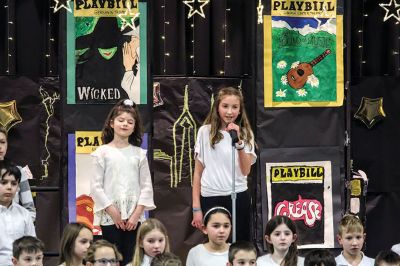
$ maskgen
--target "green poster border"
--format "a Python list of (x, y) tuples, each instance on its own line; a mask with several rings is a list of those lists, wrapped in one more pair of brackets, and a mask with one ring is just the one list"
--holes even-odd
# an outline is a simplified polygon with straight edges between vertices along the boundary
[[(67, 104), (76, 104), (75, 99), (75, 57), (74, 53), (75, 49), (75, 20), (74, 16), (72, 12), (66, 12), (67, 16), (67, 37), (66, 35), (67, 54), (66, 58), (67, 64), (67, 81), (66, 79), (67, 87)], [(75, 3), (71, 2), (71, 9), (74, 10), (74, 4)]]
[(140, 88), (140, 104), (147, 104), (147, 66), (148, 68), (147, 61), (147, 3), (145, 2), (139, 2), (139, 9), (140, 29), (139, 27), (140, 33)]

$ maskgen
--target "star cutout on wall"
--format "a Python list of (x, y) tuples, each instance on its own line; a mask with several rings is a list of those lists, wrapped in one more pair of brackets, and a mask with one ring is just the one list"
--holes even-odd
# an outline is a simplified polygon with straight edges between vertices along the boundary
[(59, 11), (59, 10), (63, 8), (69, 12), (72, 13), (72, 9), (70, 5), (70, 1), (68, 0), (54, 0), (55, 4), (53, 11), (53, 13), (55, 13)]
[[(139, 12), (132, 12), (131, 6), (129, 0), (127, 3), (127, 8), (125, 12), (120, 14), (118, 14), (118, 16), (121, 20), (122, 21), (121, 30), (122, 31), (126, 28), (128, 27), (132, 29), (133, 30), (136, 28), (134, 24), (134, 20), (138, 17), (139, 17)], [(131, 18), (129, 19), (125, 18), (127, 17)]]
[[(197, 14), (204, 18), (205, 18), (204, 9), (203, 11), (204, 6), (208, 4), (209, 2), (209, 0), (187, 0), (182, 2), (190, 8), (188, 15), (188, 19), (194, 15)], [(196, 4), (197, 6), (197, 7), (195, 6)]]
[(380, 3), (379, 6), (383, 8), (386, 12), (385, 16), (383, 20), (384, 22), (388, 20), (391, 17), (395, 18), (399, 23), (400, 21), (400, 13), (399, 15), (400, 9), (400, 4), (397, 3), (396, 0), (389, 0), (391, 1), (387, 4)]
[(386, 115), (383, 109), (383, 99), (382, 97), (373, 99), (365, 97), (362, 97), (360, 105), (358, 109), (354, 115), (354, 118), (358, 119), (364, 123), (368, 128), (369, 129), (373, 127), (377, 122), (383, 120), (386, 116)]
[(7, 102), (1, 102), (0, 105), (0, 125), (5, 128), (7, 132), (10, 128), (19, 123), (23, 120), (22, 119), (18, 112), (16, 103), (15, 99), (11, 101)]

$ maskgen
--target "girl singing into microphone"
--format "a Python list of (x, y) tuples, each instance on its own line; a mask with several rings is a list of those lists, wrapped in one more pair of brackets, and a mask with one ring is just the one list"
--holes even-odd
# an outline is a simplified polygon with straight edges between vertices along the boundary
[(250, 197), (247, 190), (247, 176), (250, 172), (251, 166), (256, 160), (254, 137), (244, 106), (243, 96), (240, 90), (231, 87), (227, 87), (220, 90), (213, 105), (204, 122), (204, 125), (199, 129), (195, 146), (195, 167), (192, 184), (192, 199), (193, 215), (192, 226), (201, 230), (202, 226), (203, 214), (207, 212), (210, 208), (217, 206), (223, 206), (232, 212), (232, 202), (231, 198), (232, 188), (232, 134), (233, 129), (236, 133), (238, 140), (235, 144), (235, 190), (237, 193), (236, 208), (237, 218), (237, 240), (249, 240), (250, 236)]

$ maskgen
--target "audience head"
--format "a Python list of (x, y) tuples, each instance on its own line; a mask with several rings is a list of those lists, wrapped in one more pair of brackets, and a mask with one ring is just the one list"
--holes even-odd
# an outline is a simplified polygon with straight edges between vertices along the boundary
[(8, 161), (4, 160), (0, 162), (0, 205), (8, 208), (11, 204), (14, 197), (17, 191), (18, 187), (21, 177), (21, 173), (18, 167)]
[(375, 259), (375, 266), (400, 266), (400, 255), (395, 252), (391, 250), (386, 250), (379, 252)]
[(338, 236), (337, 236), (339, 244), (342, 246), (344, 255), (355, 256), (359, 255), (362, 249), (364, 243), (365, 237), (364, 228), (362, 223), (360, 219), (355, 215), (347, 214), (341, 220), (339, 224), (338, 232)]
[(179, 257), (174, 254), (170, 252), (164, 252), (164, 253), (156, 255), (151, 262), (150, 266), (182, 266), (182, 263)]
[(13, 255), (12, 262), (14, 266), (28, 266), (32, 265), (39, 266), (43, 266), (43, 259), (44, 245), (42, 241), (35, 237), (31, 236), (23, 236), (13, 242)]
[(170, 251), (170, 247), (168, 234), (166, 229), (162, 222), (154, 218), (148, 219), (140, 225), (137, 233), (135, 249), (132, 264), (134, 266), (140, 265), (143, 259), (144, 255), (146, 255), (152, 258), (159, 254)]
[[(286, 216), (277, 215), (271, 218), (267, 223), (265, 230), (265, 238), (268, 249), (272, 255), (275, 251), (280, 252), (287, 252), (284, 258), (284, 266), (289, 265), (296, 265), (297, 263), (298, 250), (297, 249), (297, 230), (295, 224), (291, 219)], [(285, 245), (282, 245), (282, 242), (285, 242)], [(281, 240), (284, 239), (284, 241)]]
[(85, 258), (86, 266), (109, 266), (107, 265), (115, 266), (119, 266), (120, 261), (122, 261), (123, 257), (115, 245), (103, 239), (96, 241), (90, 246), (88, 250)]
[(319, 250), (313, 250), (308, 253), (305, 258), (304, 265), (305, 266), (336, 266), (336, 264), (335, 257), (327, 250), (321, 249), (317, 249)]
[[(220, 245), (225, 244), (229, 237), (231, 232), (231, 213), (225, 207), (217, 206), (210, 209), (204, 214), (203, 221), (203, 230), (202, 228), (203, 233), (207, 235), (209, 241), (216, 245)], [(222, 228), (222, 232), (220, 231)]]
[(257, 252), (256, 249), (252, 243), (245, 241), (238, 241), (230, 245), (229, 249), (227, 266), (235, 266), (246, 265), (244, 266), (256, 265), (257, 256)]
[(80, 223), (70, 223), (66, 225), (66, 226), (63, 232), (60, 245), (60, 258), (59, 263), (61, 264), (65, 262), (67, 266), (68, 266), (74, 261), (82, 261), (86, 257), (87, 251), (89, 247), (93, 240), (92, 230), (85, 225)]

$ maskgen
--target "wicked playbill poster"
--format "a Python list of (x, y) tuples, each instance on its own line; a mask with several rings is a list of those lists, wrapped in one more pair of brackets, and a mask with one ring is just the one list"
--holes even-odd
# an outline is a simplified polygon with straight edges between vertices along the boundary
[(264, 97), (265, 107), (301, 107), (324, 106), (341, 106), (343, 101), (343, 27), (343, 11), (336, 0), (323, 1), (305, 0), (300, 1), (286, 0), (271, 0), (270, 10), (266, 10), (269, 14), (264, 17)]
[[(298, 240), (299, 248), (335, 248), (335, 227), (340, 217), (340, 195), (338, 150), (330, 147), (325, 148), (295, 148), (269, 149), (261, 154), (262, 165), (264, 165), (262, 187), (265, 192), (263, 195), (263, 221), (267, 221), (276, 215), (282, 215), (290, 217), (296, 224), (299, 238)], [(271, 157), (269, 153), (274, 153), (274, 158)]]
[(147, 97), (147, 61), (146, 26), (147, 22), (146, 3), (132, 0), (91, 1), (75, 0), (74, 5), (74, 14), (67, 12), (67, 104), (114, 103), (121, 99), (129, 98), (138, 104), (145, 104)]

